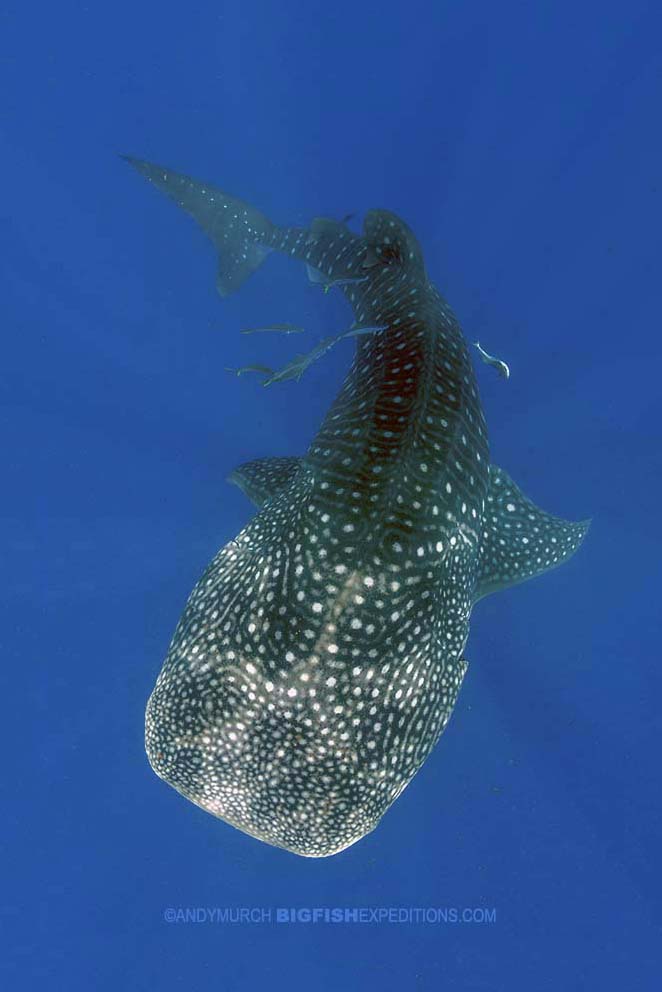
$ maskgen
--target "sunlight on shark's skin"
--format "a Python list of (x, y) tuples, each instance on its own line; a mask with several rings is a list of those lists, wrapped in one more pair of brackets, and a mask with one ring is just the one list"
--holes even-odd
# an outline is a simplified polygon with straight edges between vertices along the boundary
[(196, 218), (220, 251), (218, 288), (223, 297), (237, 290), (271, 251), (280, 251), (310, 267), (317, 282), (337, 286), (352, 307), (357, 327), (377, 330), (357, 335), (354, 361), (320, 429), (304, 457), (263, 459), (240, 466), (230, 476), (261, 509), (248, 525), (216, 555), (191, 594), (146, 709), (146, 749), (154, 771), (195, 804), (259, 839), (303, 856), (322, 857), (340, 852), (370, 832), (426, 759), (449, 720), (467, 667), (464, 652), (472, 606), (478, 599), (559, 565), (579, 547), (589, 525), (555, 519), (533, 505), (502, 470), (490, 464), (486, 426), (466, 345), (452, 310), (428, 280), (419, 244), (404, 221), (384, 210), (369, 211), (360, 236), (336, 221), (317, 219), (306, 229), (278, 228), (253, 208), (211, 186), (145, 162), (128, 159), (139, 172)]

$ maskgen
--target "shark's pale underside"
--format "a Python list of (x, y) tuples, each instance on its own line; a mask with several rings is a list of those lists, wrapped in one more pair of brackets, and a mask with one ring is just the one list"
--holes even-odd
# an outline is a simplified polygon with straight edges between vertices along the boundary
[(140, 160), (128, 159), (140, 173), (192, 215), (219, 251), (218, 289), (223, 297), (235, 291), (272, 250), (304, 262), (313, 281), (338, 287), (353, 309), (356, 325), (374, 327), (374, 333), (357, 336), (355, 358), (336, 399), (303, 458), (270, 458), (242, 465), (230, 476), (260, 508), (248, 525), (217, 553), (191, 594), (147, 706), (146, 747), (153, 771), (194, 803), (258, 839), (304, 856), (321, 857), (342, 851), (373, 829), (428, 756), (452, 713), (467, 666), (464, 654), (472, 606), (479, 598), (560, 565), (579, 547), (589, 525), (554, 518), (532, 504), (503, 470), (491, 464), (485, 423), (466, 343), (452, 310), (428, 279), (420, 247), (406, 223), (384, 209), (368, 212), (360, 236), (335, 220), (317, 219), (306, 229), (278, 228), (253, 208), (214, 187)]

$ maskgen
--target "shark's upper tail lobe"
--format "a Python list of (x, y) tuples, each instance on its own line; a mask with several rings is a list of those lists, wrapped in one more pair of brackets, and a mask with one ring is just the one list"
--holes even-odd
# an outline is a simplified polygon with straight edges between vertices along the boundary
[(253, 207), (213, 186), (199, 183), (187, 176), (148, 162), (128, 156), (122, 156), (129, 164), (191, 215), (209, 236), (219, 252), (217, 287), (221, 297), (229, 296), (239, 288), (252, 272), (256, 270), (269, 252), (277, 229), (266, 217)]

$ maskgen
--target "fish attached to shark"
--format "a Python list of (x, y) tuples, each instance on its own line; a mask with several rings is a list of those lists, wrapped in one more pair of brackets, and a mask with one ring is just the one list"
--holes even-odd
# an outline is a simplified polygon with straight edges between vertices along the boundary
[(479, 598), (535, 576), (566, 561), (581, 544), (589, 525), (552, 517), (532, 504), (503, 470), (490, 463), (487, 431), (467, 346), (452, 310), (428, 279), (421, 249), (409, 226), (387, 210), (369, 210), (360, 235), (335, 220), (317, 219), (306, 229), (278, 227), (252, 207), (218, 189), (156, 165), (128, 159), (141, 174), (193, 216), (219, 250), (218, 288), (222, 296), (235, 292), (273, 250), (305, 263), (314, 281), (338, 287), (351, 306), (357, 327), (374, 327), (374, 333), (357, 335), (354, 363), (305, 456), (260, 459), (238, 467), (230, 476), (260, 509), (243, 530), (218, 552), (191, 593), (146, 709), (146, 751), (155, 773), (198, 806), (258, 839), (303, 856), (322, 857), (339, 853), (372, 831), (429, 755), (450, 719), (467, 667), (465, 650), (472, 607)]

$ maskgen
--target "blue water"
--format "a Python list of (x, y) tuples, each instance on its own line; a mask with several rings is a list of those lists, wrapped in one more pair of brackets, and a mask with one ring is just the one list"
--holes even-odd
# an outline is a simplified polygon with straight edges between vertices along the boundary
[[(2, 989), (257, 990), (654, 990), (660, 987), (660, 447), (661, 13), (656, 2), (292, 3), (5, 3), (0, 41), (2, 318), (2, 620), (3, 780)], [(231, 300), (215, 295), (213, 251), (191, 222), (126, 167), (116, 153), (133, 153), (210, 180), (254, 204), (278, 222), (298, 224), (382, 205), (405, 216), (419, 237), (431, 277), (455, 307), (467, 334), (510, 362), (510, 382), (478, 367), (493, 456), (536, 502), (558, 515), (595, 521), (585, 546), (564, 568), (478, 604), (467, 649), (470, 666), (454, 716), (436, 751), (375, 832), (339, 857), (308, 861), (259, 843), (193, 807), (152, 774), (143, 751), (143, 710), (186, 597), (211, 556), (247, 522), (251, 508), (225, 477), (242, 460), (304, 451), (341, 381), (353, 345), (346, 341), (296, 383), (264, 390), (255, 379), (228, 377), (224, 366), (283, 364), (300, 346), (297, 338), (241, 337), (238, 328), (271, 321), (305, 323), (316, 339), (347, 326), (340, 295), (311, 289), (296, 264), (274, 258)], [(484, 922), (263, 924), (217, 923), (209, 910), (228, 908), (482, 908)], [(200, 922), (166, 921), (168, 910), (196, 910)]]

